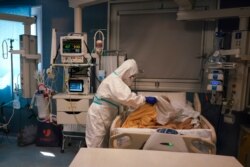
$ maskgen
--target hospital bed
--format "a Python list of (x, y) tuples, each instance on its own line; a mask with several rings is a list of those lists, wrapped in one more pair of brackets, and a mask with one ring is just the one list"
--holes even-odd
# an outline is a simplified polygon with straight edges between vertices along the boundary
[[(205, 117), (204, 118), (200, 113), (199, 117), (200, 123), (200, 128), (196, 129), (176, 129), (179, 135), (166, 134), (164, 137), (170, 140), (174, 143), (171, 148), (166, 151), (184, 152), (203, 153), (212, 154), (216, 154), (216, 134), (214, 128)], [(152, 135), (157, 134), (157, 129), (145, 128), (123, 128), (121, 127), (126, 118), (124, 118), (126, 114), (122, 113), (116, 117), (111, 126), (110, 131), (110, 137), (109, 144), (110, 148), (139, 149), (145, 149), (145, 145), (148, 144), (149, 138), (151, 141)], [(187, 105), (186, 93), (182, 92), (173, 93), (153, 92), (141, 92), (138, 94), (142, 94), (146, 96), (150, 95), (150, 96), (154, 95), (158, 96), (161, 95), (165, 95), (171, 97), (171, 101), (173, 101), (179, 105)], [(199, 98), (197, 94), (195, 93), (192, 100), (192, 104), (194, 111), (201, 112), (201, 106)], [(157, 145), (156, 150), (161, 150)]]

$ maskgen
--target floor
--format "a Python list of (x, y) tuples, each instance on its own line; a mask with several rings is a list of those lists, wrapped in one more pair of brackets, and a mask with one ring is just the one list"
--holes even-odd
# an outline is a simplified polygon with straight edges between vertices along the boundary
[[(64, 153), (61, 153), (61, 148), (59, 147), (39, 147), (34, 144), (29, 145), (27, 146), (23, 146), (21, 147), (17, 145), (17, 138), (12, 136), (1, 136), (0, 134), (0, 166), (3, 167), (7, 166), (10, 167), (68, 167), (77, 153), (79, 149), (79, 142), (73, 141), (72, 141), (71, 145), (67, 144), (65, 147)], [(47, 154), (45, 153), (49, 154), (47, 156), (42, 154)]]

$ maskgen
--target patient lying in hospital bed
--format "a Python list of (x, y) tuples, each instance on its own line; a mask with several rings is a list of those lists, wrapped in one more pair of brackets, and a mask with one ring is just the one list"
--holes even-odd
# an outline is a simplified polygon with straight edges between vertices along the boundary
[[(157, 105), (151, 106), (153, 105), (146, 104), (142, 106), (136, 110), (124, 116), (124, 113), (116, 118), (111, 126), (110, 147), (119, 148), (124, 148), (141, 149), (150, 136), (152, 134), (156, 132), (158, 128), (163, 128), (174, 129), (181, 135), (190, 137), (194, 137), (199, 139), (208, 141), (208, 143), (216, 144), (216, 137), (215, 132), (213, 126), (200, 114), (199, 107), (200, 109), (199, 99), (197, 105), (197, 100), (194, 99), (194, 104), (187, 103), (186, 98), (186, 94), (181, 94), (182, 99), (185, 98), (184, 100), (180, 100), (180, 94), (178, 94), (178, 98), (174, 98), (170, 96), (166, 96), (164, 95), (157, 95), (158, 102)], [(215, 153), (215, 147), (211, 149), (213, 149), (213, 153)]]
[(166, 96), (158, 96), (157, 99), (158, 99), (158, 103), (153, 106), (148, 104), (146, 104), (142, 106), (135, 111), (130, 114), (129, 115), (126, 119), (122, 126), (122, 128), (159, 128), (182, 129), (190, 129), (197, 128), (200, 126), (198, 118), (199, 114), (199, 112), (194, 111), (192, 107), (187, 104), (187, 106), (188, 107), (179, 109), (174, 107), (171, 103), (170, 99)]

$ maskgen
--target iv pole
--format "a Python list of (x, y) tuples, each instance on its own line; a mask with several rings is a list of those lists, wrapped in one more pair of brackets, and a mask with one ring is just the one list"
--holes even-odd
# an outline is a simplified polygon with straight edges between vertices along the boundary
[[(10, 57), (11, 55), (10, 59), (11, 57), (11, 86), (12, 96), (12, 100), (14, 100), (14, 77), (13, 62), (13, 56), (12, 51)], [(14, 39), (10, 39), (10, 51), (14, 50), (13, 49), (13, 45)]]

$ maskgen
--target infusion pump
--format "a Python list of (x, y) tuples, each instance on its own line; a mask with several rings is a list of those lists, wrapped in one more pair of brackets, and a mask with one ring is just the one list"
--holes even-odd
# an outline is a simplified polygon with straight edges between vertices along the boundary
[(85, 57), (84, 57), (87, 53), (87, 49), (85, 44), (86, 42), (86, 35), (74, 35), (70, 36), (64, 36), (60, 37), (60, 46), (61, 62), (64, 63), (85, 63)]

